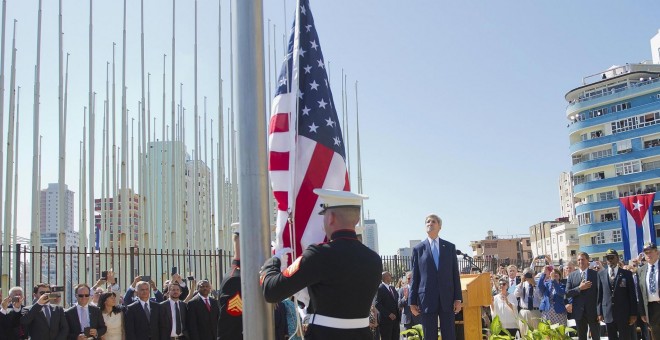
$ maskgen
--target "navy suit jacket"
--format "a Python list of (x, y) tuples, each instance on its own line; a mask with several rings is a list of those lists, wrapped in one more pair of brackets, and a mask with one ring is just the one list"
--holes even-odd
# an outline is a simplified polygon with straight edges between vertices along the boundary
[[(38, 304), (35, 304), (30, 307), (23, 309), (23, 315), (20, 321), (21, 325), (23, 325), (29, 335), (32, 339), (47, 340), (66, 340), (68, 333), (68, 324), (66, 320), (64, 310), (61, 306), (49, 305), (42, 306)], [(43, 308), (50, 308), (51, 312), (51, 318), (49, 323), (43, 311)]]
[[(398, 303), (398, 294), (394, 288), (384, 284), (382, 282), (378, 288), (375, 302), (375, 306), (379, 313), (378, 318), (378, 323), (380, 324), (399, 323), (401, 318)], [(389, 316), (390, 314), (394, 314), (396, 316), (395, 320), (391, 320)]]
[(124, 324), (126, 340), (141, 340), (146, 339), (157, 340), (159, 337), (159, 327), (160, 305), (154, 301), (149, 301), (150, 318), (148, 319), (140, 300), (129, 305), (126, 310), (124, 318)]
[(635, 292), (636, 288), (631, 271), (620, 268), (617, 271), (614, 284), (610, 286), (608, 271), (609, 267), (598, 272), (598, 276), (600, 283), (600, 288), (598, 298), (598, 315), (601, 315), (606, 323), (619, 322), (623, 322), (628, 323), (629, 317), (638, 313), (637, 306), (637, 300)]
[(572, 314), (575, 320), (581, 320), (583, 316), (592, 321), (597, 319), (598, 293), (600, 286), (596, 271), (589, 269), (587, 271), (587, 281), (591, 282), (592, 286), (588, 289), (582, 291), (578, 288), (581, 282), (581, 273), (579, 269), (571, 273), (567, 279), (566, 290), (566, 294), (572, 306)]
[(455, 300), (462, 300), (462, 294), (455, 245), (442, 239), (439, 240), (440, 258), (438, 269), (436, 268), (428, 238), (416, 246), (412, 249), (412, 283), (410, 284), (409, 305), (417, 305), (420, 309), (422, 313), (429, 313), (448, 312), (453, 311), (453, 304)]
[[(65, 314), (69, 328), (68, 340), (76, 340), (79, 334), (83, 333), (84, 329), (82, 329), (79, 318), (77, 307), (76, 304), (65, 311)], [(97, 337), (94, 339), (100, 339), (102, 335), (106, 334), (107, 329), (103, 318), (100, 310), (97, 306), (88, 305), (89, 316), (89, 320), (90, 328), (93, 328), (97, 330)]]

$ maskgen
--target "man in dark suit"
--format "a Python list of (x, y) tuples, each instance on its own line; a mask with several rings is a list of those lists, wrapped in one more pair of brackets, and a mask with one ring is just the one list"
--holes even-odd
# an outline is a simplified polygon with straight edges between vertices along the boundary
[(154, 301), (150, 301), (150, 283), (143, 281), (139, 281), (136, 286), (137, 290), (138, 300), (128, 306), (124, 318), (124, 324), (126, 340), (144, 340), (148, 339), (155, 340), (159, 339), (159, 309), (160, 305)]
[(390, 272), (384, 271), (382, 274), (382, 281), (378, 289), (375, 302), (375, 306), (378, 311), (378, 316), (379, 330), (382, 340), (399, 340), (399, 323), (401, 318), (398, 306), (398, 294), (395, 289), (391, 286), (392, 276)]
[(589, 328), (591, 332), (592, 339), (600, 339), (600, 326), (598, 320), (598, 312), (597, 314), (599, 284), (596, 270), (589, 269), (589, 256), (586, 252), (582, 252), (578, 256), (577, 260), (579, 269), (571, 273), (567, 281), (566, 293), (569, 300), (568, 309), (572, 310), (572, 314), (576, 322), (578, 330), (578, 336), (580, 340), (586, 340)]
[(89, 286), (83, 283), (75, 286), (74, 291), (77, 300), (77, 304), (66, 310), (65, 314), (69, 328), (68, 340), (82, 340), (90, 338), (99, 339), (107, 330), (100, 308), (89, 304), (91, 291)]
[(0, 301), (2, 301), (2, 305), (0, 311), (0, 328), (4, 331), (0, 331), (0, 340), (11, 340), (26, 339), (27, 336), (20, 324), (23, 309), (25, 306), (23, 305), (24, 297), (23, 289), (17, 286), (10, 288), (7, 298), (3, 299), (0, 292)]
[(217, 324), (219, 316), (219, 308), (217, 300), (209, 296), (211, 289), (210, 283), (206, 280), (200, 280), (197, 285), (198, 293), (193, 299), (188, 302), (187, 321), (188, 330), (190, 339), (209, 340), (213, 340), (217, 339)]
[(437, 340), (438, 316), (440, 320), (441, 335), (443, 339), (455, 339), (455, 314), (461, 311), (462, 296), (455, 245), (439, 238), (439, 233), (442, 226), (442, 220), (436, 215), (428, 215), (425, 220), (428, 238), (413, 248), (412, 255), (412, 282), (410, 291), (409, 304), (413, 315), (422, 315), (422, 324), (426, 340)]
[(649, 325), (651, 335), (653, 339), (660, 339), (660, 275), (658, 275), (659, 269), (659, 253), (656, 244), (652, 242), (647, 242), (643, 249), (647, 263), (638, 269), (640, 295), (639, 310), (642, 320)]
[(23, 327), (32, 339), (47, 340), (66, 340), (68, 333), (68, 327), (63, 308), (57, 305), (51, 305), (50, 302), (57, 299), (54, 295), (52, 296), (48, 285), (41, 283), (34, 288), (35, 295), (39, 297), (33, 306), (23, 309), (23, 315), (20, 322)]
[(188, 339), (187, 335), (188, 333), (186, 319), (187, 306), (185, 302), (179, 300), (182, 293), (182, 289), (177, 282), (171, 282), (168, 286), (168, 292), (169, 298), (161, 303), (160, 312), (160, 337), (162, 340), (175, 339)]
[(608, 249), (605, 256), (609, 265), (598, 273), (599, 286), (601, 287), (598, 296), (598, 315), (599, 321), (605, 321), (609, 339), (630, 339), (632, 325), (637, 321), (637, 305), (634, 281), (630, 271), (618, 267), (619, 263), (619, 257), (617, 252), (612, 249)]

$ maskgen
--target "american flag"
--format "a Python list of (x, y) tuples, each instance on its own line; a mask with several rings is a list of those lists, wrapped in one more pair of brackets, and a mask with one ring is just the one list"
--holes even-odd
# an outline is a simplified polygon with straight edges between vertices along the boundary
[(350, 191), (342, 134), (329, 83), (325, 63), (309, 5), (308, 0), (300, 0), (288, 45), (288, 52), (278, 79), (278, 87), (275, 94), (269, 128), (269, 169), (274, 196), (277, 202), (278, 209), (276, 231), (275, 249), (292, 248), (295, 259), (311, 244), (322, 242), (325, 238), (322, 216), (318, 215), (320, 209), (317, 195), (313, 193), (313, 189), (320, 188)]

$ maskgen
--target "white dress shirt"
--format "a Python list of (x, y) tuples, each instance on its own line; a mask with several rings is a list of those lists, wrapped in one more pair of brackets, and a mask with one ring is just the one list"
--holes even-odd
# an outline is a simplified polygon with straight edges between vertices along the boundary
[[(83, 306), (77, 305), (76, 304), (79, 321), (81, 328), (81, 332), (83, 331), (85, 327), (90, 327), (89, 323), (91, 322), (90, 319), (88, 306)], [(87, 325), (83, 324), (83, 313), (87, 313)]]
[[(170, 311), (172, 319), (172, 327), (170, 337), (176, 337), (180, 336), (180, 334), (176, 334), (176, 316), (175, 311), (176, 305), (179, 300), (175, 301), (171, 299), (168, 299), (170, 308)], [(180, 304), (178, 308), (181, 308)]]

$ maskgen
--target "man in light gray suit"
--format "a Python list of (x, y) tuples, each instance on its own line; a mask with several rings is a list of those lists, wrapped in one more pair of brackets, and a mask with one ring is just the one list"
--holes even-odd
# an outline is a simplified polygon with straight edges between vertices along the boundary
[(420, 317), (412, 314), (408, 301), (410, 287), (410, 283), (412, 279), (412, 272), (408, 271), (406, 274), (406, 284), (398, 289), (398, 294), (399, 298), (398, 305), (401, 310), (401, 323), (406, 330), (411, 328), (415, 325), (421, 323)]
[(639, 304), (639, 312), (643, 321), (649, 325), (651, 335), (653, 339), (660, 339), (660, 303), (659, 288), (660, 278), (658, 274), (659, 254), (656, 244), (648, 241), (644, 246), (644, 252), (647, 263), (638, 269), (639, 280), (639, 286), (641, 294)]

